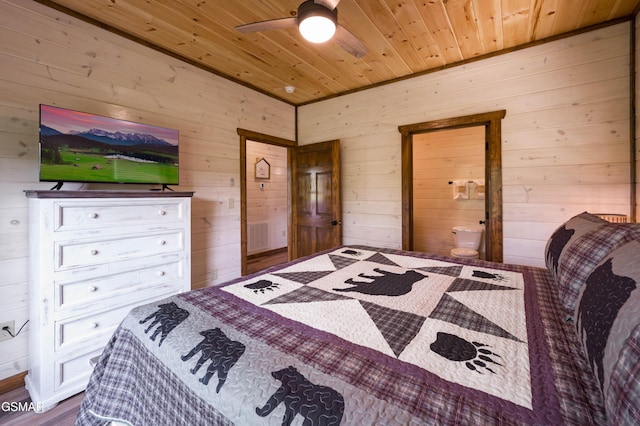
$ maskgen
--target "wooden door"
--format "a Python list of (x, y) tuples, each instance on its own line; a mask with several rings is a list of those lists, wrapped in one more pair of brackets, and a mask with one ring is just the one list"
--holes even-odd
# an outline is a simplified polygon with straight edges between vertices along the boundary
[(342, 241), (341, 200), (340, 193), (340, 145), (338, 140), (297, 147), (294, 151), (293, 172), (293, 201), (292, 206), (293, 214), (294, 248), (293, 253), (295, 258), (301, 257), (340, 245)]

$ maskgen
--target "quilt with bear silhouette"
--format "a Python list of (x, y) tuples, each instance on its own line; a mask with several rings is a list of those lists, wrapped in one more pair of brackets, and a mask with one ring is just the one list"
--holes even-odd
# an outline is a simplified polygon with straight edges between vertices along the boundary
[(578, 352), (575, 335), (564, 319), (549, 273), (544, 269), (431, 256), (425, 254), (359, 246), (344, 246), (222, 285), (194, 291), (134, 309), (115, 333), (92, 375), (76, 424), (100, 424), (105, 418), (135, 424), (284, 424), (327, 425), (348, 424), (589, 424), (605, 422), (595, 382), (584, 381), (586, 365)]

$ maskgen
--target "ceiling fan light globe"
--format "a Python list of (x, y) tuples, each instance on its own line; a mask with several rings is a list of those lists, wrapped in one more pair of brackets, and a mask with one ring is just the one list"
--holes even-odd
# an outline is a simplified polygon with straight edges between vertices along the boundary
[(336, 29), (336, 24), (329, 18), (322, 16), (310, 16), (301, 21), (299, 25), (299, 30), (303, 38), (313, 43), (323, 43), (331, 39), (335, 33)]

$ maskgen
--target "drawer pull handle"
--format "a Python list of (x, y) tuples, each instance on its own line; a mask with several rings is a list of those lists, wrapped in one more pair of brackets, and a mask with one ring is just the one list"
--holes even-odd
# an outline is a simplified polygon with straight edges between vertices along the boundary
[(95, 292), (97, 291), (97, 287), (95, 286), (90, 286), (89, 289), (90, 292)]
[(158, 270), (157, 275), (161, 277), (165, 275), (165, 272), (163, 271), (159, 271)]
[(98, 213), (94, 213), (96, 212), (92, 213), (91, 212), (90, 217), (93, 219), (99, 218), (97, 217), (99, 216)]
[(95, 322), (93, 322), (92, 324), (91, 322), (90, 328), (93, 329), (94, 329), (98, 328), (99, 324)]
[(166, 245), (166, 241), (164, 240), (160, 240), (160, 245)]
[(159, 214), (162, 216), (166, 215), (166, 211), (165, 210), (161, 210), (160, 209)]
[(93, 249), (90, 251), (91, 255), (95, 255), (94, 256), (98, 254), (98, 250), (94, 249)]

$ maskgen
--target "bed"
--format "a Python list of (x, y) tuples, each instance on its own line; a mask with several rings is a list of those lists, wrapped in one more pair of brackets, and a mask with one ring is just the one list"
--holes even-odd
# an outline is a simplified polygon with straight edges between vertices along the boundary
[(634, 291), (640, 269), (632, 259), (640, 254), (640, 230), (636, 224), (611, 224), (585, 212), (569, 220), (554, 232), (546, 247), (547, 269), (435, 256), (421, 253), (362, 246), (338, 247), (218, 286), (192, 291), (132, 310), (116, 331), (96, 365), (82, 402), (76, 425), (97, 425), (111, 422), (138, 425), (281, 425), (540, 424), (637, 424), (640, 420), (638, 371), (640, 291)]

